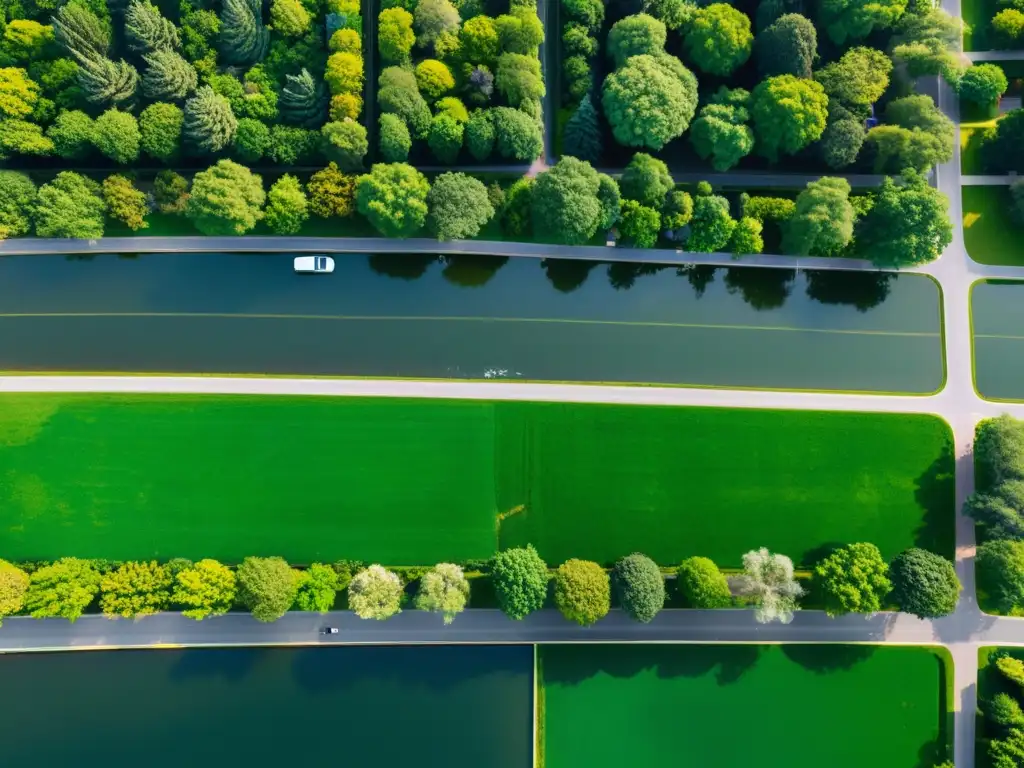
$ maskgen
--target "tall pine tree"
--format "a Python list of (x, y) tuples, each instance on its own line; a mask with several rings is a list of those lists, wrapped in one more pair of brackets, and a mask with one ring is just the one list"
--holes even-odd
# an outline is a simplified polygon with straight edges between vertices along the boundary
[(565, 125), (562, 145), (563, 155), (569, 155), (596, 165), (599, 161), (602, 151), (602, 143), (597, 114), (589, 94), (585, 94), (576, 110)]
[(123, 60), (116, 62), (104, 57), (82, 59), (79, 63), (78, 81), (88, 101), (94, 104), (106, 106), (129, 107), (134, 100), (139, 78), (135, 68)]
[(155, 6), (141, 0), (132, 0), (125, 15), (125, 36), (130, 49), (144, 54), (164, 50), (176, 50), (179, 46), (178, 30), (173, 23), (163, 17)]
[(189, 146), (198, 153), (216, 153), (231, 143), (237, 129), (237, 121), (228, 101), (208, 86), (202, 86), (194, 96), (185, 103), (183, 133)]
[(177, 53), (163, 48), (144, 57), (147, 66), (142, 78), (142, 91), (147, 98), (159, 101), (169, 101), (182, 100), (196, 88), (198, 80), (197, 73), (193, 66)]
[(269, 32), (264, 26), (262, 20), (262, 0), (224, 0), (221, 17), (220, 46), (228, 63), (243, 66), (250, 66), (262, 60), (266, 54), (269, 44)]
[(305, 128), (319, 128), (326, 120), (328, 100), (325, 85), (313, 77), (304, 67), (299, 75), (288, 75), (278, 103), (282, 118), (285, 122)]
[(109, 56), (111, 35), (109, 26), (86, 7), (77, 3), (69, 3), (60, 8), (52, 17), (52, 25), (55, 39), (62, 48), (81, 63), (83, 59), (92, 59)]

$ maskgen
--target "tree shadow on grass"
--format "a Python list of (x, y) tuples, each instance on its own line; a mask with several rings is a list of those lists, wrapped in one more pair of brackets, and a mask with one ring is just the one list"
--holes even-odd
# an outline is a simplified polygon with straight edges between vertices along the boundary
[(955, 465), (951, 444), (947, 441), (940, 455), (916, 481), (915, 500), (924, 512), (921, 525), (915, 532), (915, 546), (934, 552), (950, 559), (955, 556)]
[(760, 645), (699, 646), (684, 644), (680, 645), (630, 645), (622, 647), (599, 646), (546, 648), (543, 652), (549, 656), (544, 667), (545, 683), (575, 685), (601, 674), (623, 679), (631, 678), (651, 669), (660, 680), (681, 677), (698, 678), (714, 672), (718, 685), (728, 685), (736, 682), (757, 663), (764, 648)]
[(866, 660), (875, 653), (876, 647), (871, 645), (850, 645), (783, 644), (781, 648), (784, 655), (793, 662), (816, 674), (827, 674), (838, 671), (845, 671)]

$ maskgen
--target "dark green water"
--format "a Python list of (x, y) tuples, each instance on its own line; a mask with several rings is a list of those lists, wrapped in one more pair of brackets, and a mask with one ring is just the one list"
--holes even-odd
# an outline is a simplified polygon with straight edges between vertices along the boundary
[(979, 283), (972, 287), (971, 299), (974, 352), (974, 370), (976, 387), (980, 395), (987, 399), (1024, 400), (1024, 282), (988, 281)]
[(847, 272), (810, 273), (745, 267), (676, 269), (636, 265), (465, 256), (443, 262), (432, 256), (338, 256), (333, 276), (296, 276), (288, 254), (157, 254), (133, 258), (8, 257), (0, 259), (0, 370), (250, 373), (628, 382), (811, 389), (930, 392), (941, 385), (940, 297), (936, 285), (926, 277)]
[(199, 768), (203, 766), (351, 766), (361, 768), (529, 768), (532, 760), (532, 647), (437, 646), (433, 647), (348, 647), (293, 649), (83, 652), (0, 656), (0, 676), (10, 697), (0, 722), (0, 763), (7, 768), (74, 766), (81, 768)]

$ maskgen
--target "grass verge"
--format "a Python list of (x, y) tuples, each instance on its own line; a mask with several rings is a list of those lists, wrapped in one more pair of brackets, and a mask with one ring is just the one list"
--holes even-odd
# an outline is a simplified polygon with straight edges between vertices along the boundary
[(1011, 220), (1008, 212), (1009, 202), (1008, 188), (1004, 186), (963, 186), (962, 192), (964, 239), (969, 256), (978, 263), (991, 265), (1014, 266), (1024, 265), (1024, 248), (1021, 247), (1019, 229)]

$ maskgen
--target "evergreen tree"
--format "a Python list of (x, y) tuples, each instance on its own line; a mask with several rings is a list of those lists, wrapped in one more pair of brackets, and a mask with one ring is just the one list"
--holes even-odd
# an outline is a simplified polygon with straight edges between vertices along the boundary
[(52, 23), (55, 38), (58, 44), (81, 63), (83, 59), (107, 57), (110, 49), (110, 28), (86, 7), (77, 3), (70, 3), (61, 7), (53, 16)]
[(264, 26), (262, 20), (262, 3), (258, 0), (224, 0), (221, 18), (220, 43), (226, 60), (230, 63), (242, 66), (252, 65), (262, 60), (266, 54), (269, 44), (269, 32)]
[(131, 50), (143, 53), (152, 53), (158, 51), (179, 49), (178, 33), (174, 24), (162, 16), (155, 6), (141, 0), (132, 0), (125, 15), (124, 26), (125, 35), (128, 46)]
[(198, 79), (197, 73), (193, 66), (177, 53), (168, 49), (163, 49), (144, 56), (147, 68), (143, 74), (141, 83), (143, 94), (150, 99), (168, 101), (182, 100), (197, 87)]
[(324, 84), (313, 77), (304, 67), (299, 75), (287, 75), (279, 100), (279, 107), (283, 121), (306, 128), (318, 128), (324, 124), (326, 117), (328, 98)]
[(123, 60), (116, 62), (104, 57), (81, 59), (77, 79), (89, 103), (105, 106), (129, 106), (134, 99), (139, 79), (135, 68)]
[(586, 94), (581, 100), (577, 108), (565, 126), (563, 134), (563, 154), (570, 155), (594, 164), (599, 162), (602, 151), (601, 133), (598, 125), (597, 114), (589, 94)]
[(186, 140), (191, 147), (200, 153), (216, 153), (230, 144), (237, 129), (237, 121), (227, 100), (208, 86), (203, 86), (197, 92), (195, 96), (186, 102), (184, 113), (184, 125), (183, 132)]

